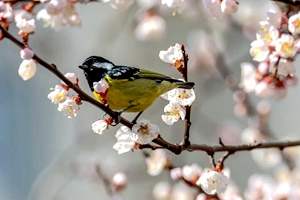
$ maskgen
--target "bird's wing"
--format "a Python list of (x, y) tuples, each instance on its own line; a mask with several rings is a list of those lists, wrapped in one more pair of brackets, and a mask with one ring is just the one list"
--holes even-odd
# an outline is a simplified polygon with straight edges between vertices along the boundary
[(168, 76), (155, 72), (149, 70), (141, 69), (133, 67), (123, 66), (116, 66), (111, 70), (110, 70), (108, 75), (112, 78), (115, 79), (123, 79), (132, 80), (141, 78), (150, 79), (155, 81), (159, 83), (165, 80), (165, 81), (174, 82), (182, 82), (182, 81), (174, 79)]

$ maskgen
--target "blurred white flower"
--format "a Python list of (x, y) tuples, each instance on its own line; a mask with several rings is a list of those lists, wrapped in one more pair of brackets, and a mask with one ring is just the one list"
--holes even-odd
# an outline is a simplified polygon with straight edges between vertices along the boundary
[(160, 96), (163, 98), (170, 101), (170, 102), (174, 104), (178, 104), (182, 106), (190, 106), (194, 101), (196, 97), (195, 94), (194, 89), (188, 89), (176, 88)]
[(61, 103), (58, 104), (58, 111), (63, 112), (64, 112), (64, 116), (65, 115), (69, 118), (71, 118), (77, 116), (77, 112), (79, 111), (79, 106), (74, 99), (67, 97), (66, 96), (66, 100)]
[(76, 7), (76, 1), (56, 0), (51, 0), (45, 4), (45, 8), (40, 10), (37, 14), (37, 19), (39, 20), (43, 20), (45, 23), (45, 27), (51, 25), (52, 28), (57, 31), (61, 29), (62, 27), (67, 25), (72, 26), (81, 26), (81, 21), (78, 15), (78, 13)]
[(146, 159), (147, 169), (148, 174), (152, 176), (156, 176), (160, 174), (162, 172), (168, 161), (168, 159), (167, 155), (163, 149), (157, 149), (153, 151), (152, 151), (149, 158), (148, 156)]
[(147, 41), (163, 39), (161, 38), (164, 36), (166, 29), (166, 25), (165, 20), (161, 17), (157, 15), (152, 15), (154, 16), (147, 16), (142, 20), (139, 22), (135, 29), (134, 33), (136, 38), (141, 41)]
[(184, 120), (185, 118), (186, 110), (178, 104), (174, 104), (170, 102), (169, 104), (165, 106), (164, 110), (165, 114), (163, 116), (162, 114), (162, 119), (165, 123), (169, 125), (173, 125), (173, 123), (178, 121), (179, 119)]
[(282, 34), (280, 38), (278, 40), (277, 38), (275, 49), (280, 56), (284, 58), (291, 58), (296, 54), (297, 50), (297, 49), (294, 45), (294, 37), (292, 35), (288, 34)]
[(168, 6), (169, 8), (173, 8), (180, 13), (183, 9), (185, 6), (185, 2), (186, 4), (185, 0), (161, 0), (162, 5), (164, 5), (164, 4)]
[(21, 19), (29, 20), (33, 19), (33, 15), (25, 10), (24, 9), (20, 9), (18, 10), (14, 10), (14, 19), (16, 23), (19, 21), (23, 20)]
[(21, 19), (16, 22), (16, 26), (24, 33), (29, 34), (27, 33), (32, 33), (35, 29), (36, 25), (35, 27), (35, 21), (34, 19), (28, 20), (25, 19)]
[(158, 182), (154, 187), (152, 193), (154, 199), (157, 200), (169, 200), (170, 195), (172, 187), (171, 186), (168, 182)]
[[(269, 69), (271, 74), (274, 70), (274, 67), (277, 67), (277, 74), (280, 75), (285, 76), (285, 77), (289, 75), (293, 76), (296, 72), (295, 66), (294, 66), (293, 62), (290, 61), (286, 59), (282, 58), (275, 57), (270, 60), (270, 64)], [(278, 61), (279, 58), (279, 63)]]
[(53, 104), (56, 104), (61, 103), (65, 101), (67, 96), (68, 96), (68, 91), (60, 85), (56, 85), (54, 89), (52, 88), (53, 91), (48, 94), (48, 99), (52, 101)]
[(225, 192), (219, 195), (219, 197), (223, 200), (243, 200), (243, 198), (240, 193), (241, 193), (238, 188), (238, 187), (235, 186), (231, 184), (229, 184)]
[(131, 130), (127, 127), (125, 126), (121, 126), (118, 130), (116, 134), (117, 143), (113, 146), (113, 149), (117, 150), (119, 155), (120, 154), (125, 153), (132, 150), (134, 148), (135, 144), (135, 143), (132, 138), (132, 134)]
[(272, 95), (272, 90), (269, 85), (269, 84), (264, 81), (260, 81), (256, 86), (255, 89), (255, 93), (258, 97), (265, 98), (266, 98)]
[[(76, 73), (69, 73), (69, 72), (64, 75), (67, 79), (68, 79), (74, 84), (78, 84), (78, 79), (75, 74)], [(61, 83), (65, 84), (62, 80)]]
[(235, 0), (223, 0), (221, 3), (221, 8), (222, 12), (228, 14), (235, 13), (238, 9), (238, 2)]
[(112, 179), (112, 185), (113, 185), (115, 190), (118, 191), (123, 190), (126, 186), (128, 181), (127, 178), (126, 174), (122, 172), (119, 172), (115, 174), (114, 175)]
[(175, 168), (174, 168), (170, 170), (170, 176), (173, 180), (177, 180), (182, 178), (182, 169), (179, 167)]
[(256, 78), (256, 70), (254, 66), (250, 63), (245, 62), (241, 63), (241, 86), (245, 92), (253, 92), (258, 82)]
[(21, 49), (20, 53), (20, 57), (24, 60), (29, 60), (33, 58), (34, 54), (34, 53), (30, 48), (26, 47), (22, 49)]
[(127, 8), (133, 4), (134, 2), (134, 0), (111, 0), (109, 1), (112, 7), (112, 8), (117, 9), (123, 10)]
[(0, 1), (0, 12), (4, 12), (6, 8), (6, 6), (4, 2), (2, 1)]
[(221, 2), (218, 0), (202, 0), (204, 6), (206, 10), (208, 10), (212, 15), (214, 17), (217, 19), (220, 19), (221, 18), (223, 13), (222, 14), (221, 6)]
[(254, 127), (248, 127), (244, 129), (241, 134), (241, 139), (243, 143), (249, 143), (260, 142), (264, 140), (265, 138), (259, 129), (258, 129)]
[(276, 183), (275, 182), (271, 177), (264, 175), (253, 174), (249, 177), (248, 182), (248, 186), (244, 194), (245, 199), (271, 199), (272, 194), (274, 191)]
[(157, 138), (160, 133), (160, 130), (158, 126), (154, 124), (151, 124), (150, 121), (143, 119), (141, 120), (139, 120), (132, 128), (132, 137), (134, 141), (140, 144), (146, 144), (150, 142), (154, 139)]
[(98, 120), (92, 124), (92, 130), (96, 133), (101, 135), (105, 132), (104, 131), (108, 129), (108, 124), (106, 120), (101, 120), (103, 119), (99, 120)]
[(93, 88), (96, 93), (101, 94), (99, 93), (105, 94), (107, 92), (108, 88), (108, 84), (106, 83), (107, 82), (101, 79), (99, 82), (94, 82), (93, 84)]
[(267, 19), (271, 25), (277, 28), (280, 28), (281, 24), (282, 16), (282, 14), (272, 9), (271, 9), (267, 11)]
[(3, 13), (2, 12), (0, 16), (5, 22), (10, 23), (14, 20), (14, 13), (10, 3), (6, 3), (5, 5), (6, 7)]
[(256, 149), (251, 151), (252, 158), (257, 164), (259, 166), (264, 169), (273, 167), (280, 163), (282, 160), (282, 158), (278, 149), (270, 148), (268, 149)]
[(253, 57), (253, 61), (254, 60), (259, 62), (267, 60), (269, 56), (270, 51), (269, 48), (268, 44), (264, 42), (261, 40), (256, 40), (251, 43), (250, 54)]
[(176, 42), (175, 46), (171, 46), (165, 51), (160, 51), (159, 56), (159, 57), (162, 61), (167, 63), (174, 64), (178, 61), (182, 61), (183, 59), (183, 54), (181, 49), (181, 45), (177, 43)]
[(195, 199), (198, 192), (198, 191), (184, 183), (180, 182), (176, 184), (175, 184), (172, 189), (169, 200), (193, 200)]
[(203, 173), (199, 179), (196, 184), (199, 185), (200, 185), (204, 192), (211, 195), (215, 194), (219, 194), (224, 193), (228, 185), (229, 181), (228, 177), (221, 173), (214, 171), (207, 171)]
[(289, 31), (293, 34), (299, 34), (300, 32), (300, 12), (299, 12), (295, 14), (290, 17), (288, 21), (288, 27)]
[(25, 81), (28, 80), (34, 76), (37, 70), (36, 66), (36, 62), (32, 59), (28, 60), (23, 60), (21, 64), (20, 65), (18, 72), (19, 76)]
[(189, 165), (185, 165), (182, 169), (182, 175), (184, 179), (192, 183), (196, 183), (196, 182), (199, 178), (201, 175), (203, 170), (199, 165), (194, 163), (195, 164)]

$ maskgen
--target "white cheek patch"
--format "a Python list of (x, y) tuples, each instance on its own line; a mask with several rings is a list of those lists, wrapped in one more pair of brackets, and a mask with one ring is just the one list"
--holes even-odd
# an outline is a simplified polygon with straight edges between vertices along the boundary
[(123, 74), (120, 72), (115, 72), (117, 73), (113, 74), (113, 76), (119, 76)]
[(110, 70), (115, 66), (110, 63), (94, 63), (93, 66), (99, 68), (103, 68), (109, 70)]

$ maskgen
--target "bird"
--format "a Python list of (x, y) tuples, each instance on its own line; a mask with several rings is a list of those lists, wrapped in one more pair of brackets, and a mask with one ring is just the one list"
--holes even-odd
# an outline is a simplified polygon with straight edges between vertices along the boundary
[(95, 92), (93, 86), (94, 82), (98, 82), (103, 79), (108, 85), (108, 91), (106, 95), (106, 101), (110, 109), (116, 112), (122, 113), (123, 112), (142, 112), (150, 106), (161, 95), (175, 88), (192, 89), (195, 83), (181, 81), (159, 73), (144, 69), (121, 65), (115, 65), (110, 61), (102, 57), (96, 56), (90, 56), (84, 60), (83, 64), (79, 66), (83, 71), (89, 86), (94, 95), (97, 100), (103, 103), (102, 98), (99, 94)]

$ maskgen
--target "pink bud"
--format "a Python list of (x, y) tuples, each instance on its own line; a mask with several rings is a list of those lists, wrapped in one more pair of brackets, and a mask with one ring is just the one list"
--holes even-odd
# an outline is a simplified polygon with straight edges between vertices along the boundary
[(33, 58), (34, 54), (34, 53), (30, 48), (26, 47), (22, 49), (21, 49), (20, 53), (20, 57), (24, 60), (28, 60)]
[(260, 63), (259, 63), (257, 68), (259, 73), (262, 75), (266, 75), (269, 74), (269, 63), (267, 62), (262, 62)]
[(119, 172), (115, 174), (112, 179), (112, 183), (115, 189), (115, 190), (119, 191), (125, 188), (127, 184), (127, 178), (126, 174), (122, 172)]
[(177, 180), (182, 178), (182, 169), (180, 168), (172, 168), (174, 169), (170, 170), (170, 176), (173, 180)]

